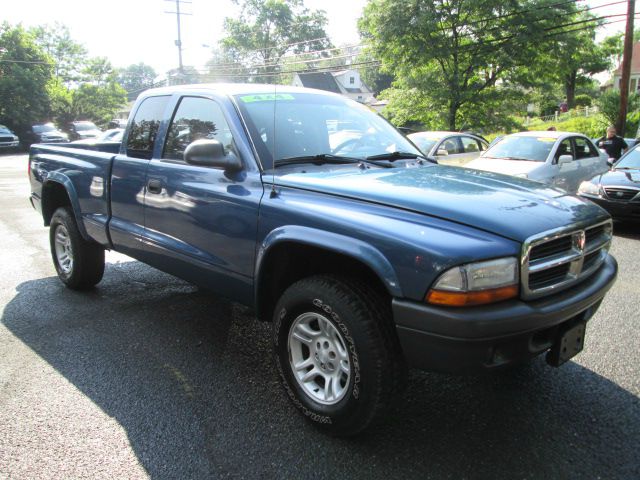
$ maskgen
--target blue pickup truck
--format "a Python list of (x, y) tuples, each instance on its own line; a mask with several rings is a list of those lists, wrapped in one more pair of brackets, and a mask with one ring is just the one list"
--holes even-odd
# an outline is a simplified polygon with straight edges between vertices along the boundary
[(34, 145), (30, 152), (31, 201), (50, 228), (51, 255), (59, 277), (70, 289), (91, 289), (104, 275), (104, 250), (115, 250), (253, 308), (258, 318), (272, 323), (275, 362), (284, 387), (296, 407), (316, 425), (335, 435), (356, 434), (384, 415), (390, 401), (403, 384), (407, 367), (454, 373), (486, 371), (524, 362), (546, 351), (548, 363), (557, 367), (582, 350), (586, 326), (616, 278), (617, 264), (608, 251), (613, 236), (610, 215), (594, 204), (541, 184), (502, 175), (434, 164), (390, 124), (364, 106), (328, 92), (269, 85), (219, 85), (165, 87), (142, 93), (133, 108), (122, 142), (91, 145)]

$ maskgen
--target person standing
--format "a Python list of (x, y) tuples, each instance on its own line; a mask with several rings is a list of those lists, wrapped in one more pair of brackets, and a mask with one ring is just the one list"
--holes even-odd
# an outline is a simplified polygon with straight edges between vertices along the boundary
[(609, 126), (606, 132), (606, 136), (602, 137), (595, 142), (598, 148), (604, 149), (610, 158), (618, 159), (622, 156), (622, 151), (629, 147), (623, 138), (616, 135), (616, 128), (613, 126)]

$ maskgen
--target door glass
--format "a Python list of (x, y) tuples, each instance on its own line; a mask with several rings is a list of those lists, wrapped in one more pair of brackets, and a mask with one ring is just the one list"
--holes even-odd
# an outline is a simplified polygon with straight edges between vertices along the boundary
[(184, 161), (184, 152), (189, 144), (199, 139), (218, 140), (223, 146), (226, 153), (235, 152), (233, 137), (220, 107), (213, 101), (208, 99), (195, 97), (183, 97), (180, 102), (169, 128), (162, 158), (180, 161)]
[(571, 139), (564, 139), (560, 144), (556, 153), (555, 157), (556, 161), (558, 160), (560, 156), (565, 155), (570, 155), (574, 159), (573, 151), (571, 143)]
[(593, 157), (597, 157), (599, 156), (597, 152), (591, 143), (591, 142), (584, 138), (577, 137), (574, 138), (575, 146), (575, 158), (578, 159)]
[(464, 153), (471, 153), (480, 152), (478, 142), (474, 139), (470, 137), (462, 137), (460, 138), (463, 147)]
[(159, 96), (155, 97), (149, 97), (142, 102), (137, 111), (132, 122), (127, 141), (127, 155), (136, 158), (150, 159), (152, 157), (154, 144), (156, 137), (164, 112), (169, 96)]
[(446, 150), (449, 155), (451, 155), (461, 153), (459, 150), (458, 146), (458, 142), (453, 137), (442, 142), (441, 146), (437, 149), (440, 150)]

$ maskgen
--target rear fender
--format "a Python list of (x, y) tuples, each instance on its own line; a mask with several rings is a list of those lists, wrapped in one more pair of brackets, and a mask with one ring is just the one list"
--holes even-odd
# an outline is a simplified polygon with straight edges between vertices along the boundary
[(86, 240), (90, 240), (81, 217), (81, 211), (76, 190), (73, 184), (69, 178), (59, 172), (50, 172), (43, 184), (42, 191), (42, 209), (45, 225), (47, 227), (50, 223), (51, 217), (59, 205), (50, 205), (51, 199), (48, 193), (53, 188), (60, 186), (65, 190), (68, 198), (79, 230), (82, 236)]

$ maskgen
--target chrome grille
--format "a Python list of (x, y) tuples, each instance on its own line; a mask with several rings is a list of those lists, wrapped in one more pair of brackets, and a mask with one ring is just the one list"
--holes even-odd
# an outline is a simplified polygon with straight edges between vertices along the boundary
[(588, 277), (601, 265), (604, 260), (611, 242), (612, 234), (612, 225), (611, 220), (594, 225), (588, 225), (582, 228), (565, 228), (544, 233), (531, 238), (524, 243), (521, 268), (522, 298), (527, 299), (536, 298), (568, 288)]
[(615, 200), (628, 201), (633, 199), (638, 195), (639, 191), (635, 189), (626, 188), (618, 187), (604, 187), (604, 191), (606, 195), (609, 199)]

